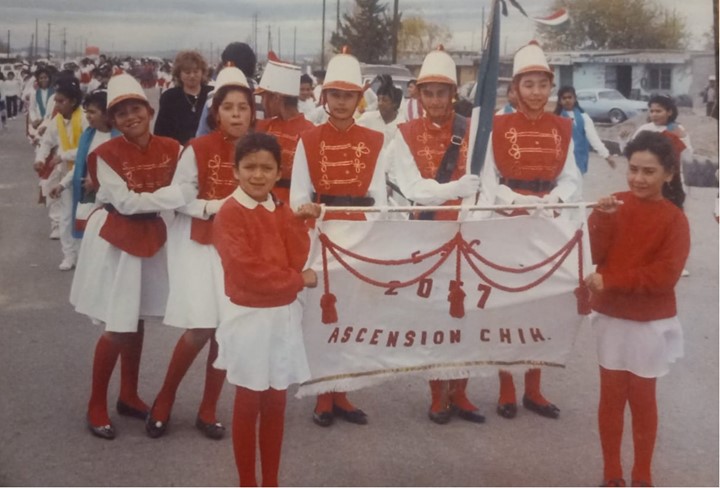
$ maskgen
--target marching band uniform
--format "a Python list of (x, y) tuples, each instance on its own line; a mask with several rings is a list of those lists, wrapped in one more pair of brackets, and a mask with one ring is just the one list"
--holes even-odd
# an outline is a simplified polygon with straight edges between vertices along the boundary
[[(163, 385), (154, 403), (145, 427), (150, 437), (157, 438), (165, 432), (179, 384), (194, 360), (209, 339), (210, 343), (206, 368), (204, 392), (195, 426), (209, 438), (218, 439), (223, 438), (225, 427), (216, 420), (216, 407), (225, 377), (224, 371), (215, 368), (213, 364), (217, 356), (218, 346), (213, 333), (221, 321), (223, 308), (227, 306), (223, 282), (223, 272), (218, 254), (212, 243), (213, 218), (221, 206), (237, 187), (237, 180), (234, 175), (235, 140), (230, 139), (220, 126), (214, 132), (191, 140), (182, 153), (171, 185), (187, 189), (194, 194), (193, 198), (178, 209), (168, 232), (168, 260), (169, 294), (163, 323), (188, 330), (177, 342)], [(239, 86), (251, 97), (250, 89), (243, 73), (238, 68), (228, 67), (219, 73), (214, 92), (225, 86)], [(196, 329), (210, 329), (208, 334)]]
[(265, 119), (257, 121), (255, 128), (256, 132), (263, 132), (273, 135), (277, 140), (282, 150), (281, 157), (281, 179), (276, 183), (273, 193), (279, 200), (288, 203), (289, 201), (293, 163), (301, 134), (313, 128), (314, 124), (306, 119), (304, 115), (297, 109), (288, 109), (284, 102), (286, 97), (299, 97), (301, 72), (299, 67), (275, 61), (269, 60), (264, 71), (256, 92), (261, 94), (267, 92), (281, 95), (283, 99), (281, 103), (280, 113), (276, 115), (267, 114)]
[(177, 209), (194, 195), (184, 194), (180, 187), (170, 185), (175, 169), (180, 146), (172, 139), (151, 135), (149, 130), (150, 106), (139, 83), (131, 75), (121, 74), (110, 79), (108, 90), (108, 112), (116, 105), (128, 100), (138, 100), (148, 105), (148, 146), (140, 147), (124, 136), (113, 139), (100, 146), (90, 156), (89, 173), (98, 186), (96, 200), (105, 205), (90, 216), (81, 245), (79, 259), (70, 294), (70, 301), (78, 312), (89, 316), (94, 323), (104, 323), (105, 331), (97, 343), (93, 367), (92, 392), (88, 407), (88, 426), (94, 435), (108, 439), (116, 437), (107, 412), (107, 387), (118, 357), (122, 357), (120, 398), (117, 404), (118, 413), (145, 419), (147, 407), (137, 394), (138, 378), (144, 330), (142, 317), (163, 317), (168, 290), (165, 246), (166, 224), (160, 211)]
[[(458, 141), (453, 133), (458, 123), (449, 97), (445, 120), (440, 124), (430, 118), (431, 114), (426, 111), (423, 117), (414, 119), (399, 126), (400, 135), (391, 143), (388, 153), (391, 162), (390, 179), (395, 180), (405, 198), (420, 204), (431, 205), (459, 205), (461, 198), (475, 195), (479, 188), (479, 178), (475, 175), (466, 175), (469, 132), (469, 123), (463, 119), (465, 126)], [(465, 394), (468, 378), (447, 381), (441, 380), (430, 380), (432, 404), (429, 410), (429, 418), (436, 423), (443, 424), (448, 422), (453, 411), (466, 420), (481, 423), (485, 420)], [(456, 66), (451, 57), (442, 50), (436, 50), (426, 55), (417, 82), (418, 88), (427, 83), (449, 85), (452, 91), (457, 89)], [(439, 182), (435, 179), (447, 150), (454, 143), (459, 145), (456, 164), (447, 182)], [(457, 211), (443, 211), (427, 217), (436, 220), (457, 220)]]
[(227, 371), (227, 380), (236, 387), (233, 415), (233, 446), (241, 486), (257, 486), (256, 472), (256, 450), (259, 443), (262, 478), (262, 486), (277, 486), (283, 435), (287, 388), (292, 384), (307, 381), (310, 375), (302, 333), (302, 305), (297, 296), (305, 287), (301, 274), (309, 253), (310, 241), (304, 221), (296, 217), (286, 203), (274, 201), (270, 194), (265, 201), (257, 202), (239, 186), (218, 212), (213, 233), (213, 241), (221, 258), (224, 271), (224, 289), (232, 304), (217, 331), (219, 350), (216, 366)]
[[(290, 192), (290, 204), (294, 209), (307, 202), (323, 203), (329, 206), (384, 206), (388, 202), (381, 154), (384, 138), (381, 133), (359, 126), (352, 121), (346, 129), (342, 130), (333, 125), (332, 113), (329, 121), (301, 134), (295, 155)], [(330, 89), (362, 94), (362, 86), (359, 62), (350, 54), (338, 54), (330, 60), (323, 87), (322, 100)], [(313, 417), (314, 422), (321, 426), (330, 426), (333, 421), (333, 413), (353, 423), (364, 424), (368, 421), (365, 413), (353, 406), (348, 400), (345, 392), (330, 392), (319, 395)], [(363, 220), (365, 214), (346, 214), (336, 217), (348, 220)]]
[(42, 181), (43, 193), (49, 201), (49, 214), (52, 221), (56, 221), (63, 257), (59, 267), (63, 271), (70, 270), (75, 266), (79, 249), (79, 242), (72, 234), (72, 192), (62, 192), (58, 198), (50, 198), (49, 191), (55, 186), (62, 183), (66, 176), (71, 175), (79, 141), (83, 132), (87, 127), (87, 121), (83, 114), (82, 108), (78, 106), (67, 121), (60, 113), (56, 114), (43, 135), (36, 151), (35, 161), (46, 161), (53, 149), (57, 148), (56, 156), (60, 156), (61, 162), (53, 168), (46, 180)]
[[(495, 116), (491, 138), (481, 175), (482, 187), (481, 201), (485, 204), (505, 205), (510, 204), (554, 203), (577, 201), (581, 195), (582, 177), (575, 162), (572, 138), (572, 120), (543, 111), (536, 119), (531, 119), (526, 113), (525, 104), (516, 86), (518, 108), (516, 112)], [(515, 54), (513, 72), (513, 83), (520, 84), (523, 73), (546, 73), (552, 82), (554, 75), (548, 64), (542, 49), (534, 41), (522, 48)], [(543, 397), (540, 391), (540, 368), (526, 370), (523, 406), (543, 416), (554, 418), (559, 417), (559, 409)], [(511, 373), (500, 370), (500, 396), (496, 412), (507, 419), (515, 417), (517, 410), (514, 385)]]

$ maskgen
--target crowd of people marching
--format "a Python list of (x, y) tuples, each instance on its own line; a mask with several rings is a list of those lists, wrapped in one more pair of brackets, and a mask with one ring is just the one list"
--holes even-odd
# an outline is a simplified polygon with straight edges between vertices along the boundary
[[(179, 383), (206, 344), (205, 387), (194, 425), (209, 439), (222, 439), (226, 429), (215, 414), (224, 381), (235, 387), (231, 432), (240, 485), (257, 486), (255, 463), (258, 442), (263, 486), (278, 485), (287, 387), (311, 379), (303, 341), (301, 291), (318, 283), (315, 270), (305, 268), (310, 246), (308, 228), (322, 213), (322, 206), (457, 205), (465, 198), (478, 196), (481, 205), (547, 205), (580, 201), (590, 145), (616, 167), (570, 87), (560, 88), (556, 113), (546, 111), (555, 76), (541, 48), (534, 41), (516, 52), (507, 104), (496, 116), (481, 174), (470, 174), (468, 160), (469, 120), (456, 113), (457, 71), (453, 58), (441, 49), (428, 53), (407, 100), (389, 77), (382, 77), (377, 94), (362, 83), (359, 61), (349, 53), (337, 54), (315, 78), (271, 55), (257, 80), (255, 54), (244, 42), (227, 45), (212, 82), (207, 63), (197, 51), (180, 52), (167, 73), (157, 115), (143, 90), (155, 83), (143, 68), (105, 60), (94, 67), (55, 73), (39, 65), (17, 95), (27, 106), (27, 138), (36, 148), (34, 167), (39, 176), (41, 201), (48, 207), (51, 238), (61, 240), (61, 270), (75, 270), (69, 299), (76, 310), (104, 328), (95, 348), (86, 423), (93, 435), (108, 440), (117, 436), (108, 409), (108, 384), (119, 357), (121, 365), (117, 414), (140, 418), (150, 438), (166, 435)], [(684, 351), (674, 292), (690, 248), (688, 224), (682, 209), (681, 155), (692, 148), (686, 133), (676, 122), (677, 108), (667, 96), (650, 99), (650, 120), (626, 146), (628, 189), (602, 199), (589, 218), (592, 255), (597, 268), (585, 280), (592, 294), (601, 383), (598, 418), (604, 463), (603, 486), (626, 486), (620, 455), (625, 405), (631, 405), (635, 462), (629, 479), (634, 487), (652, 485), (651, 464), (657, 428), (656, 381)], [(182, 330), (160, 389), (149, 405), (137, 393), (146, 317), (161, 317), (164, 323)], [(468, 379), (430, 380), (429, 420), (443, 425), (455, 417), (481, 424), (486, 418), (465, 394)], [(311, 420), (325, 428), (340, 419), (363, 426), (369, 417), (341, 391), (318, 394)], [(531, 367), (525, 372), (521, 405), (542, 417), (558, 418), (561, 410), (541, 393), (541, 369)], [(518, 402), (512, 373), (501, 370), (497, 414), (509, 420), (517, 415)], [(459, 212), (452, 210), (414, 213), (409, 218), (456, 221)], [(365, 219), (355, 214), (333, 214), (332, 218)]]

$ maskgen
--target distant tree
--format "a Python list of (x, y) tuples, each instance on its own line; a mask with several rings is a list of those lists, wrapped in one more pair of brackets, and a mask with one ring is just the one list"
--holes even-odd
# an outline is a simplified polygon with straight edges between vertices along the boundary
[(555, 0), (554, 8), (567, 8), (570, 17), (569, 21), (559, 26), (538, 26), (538, 34), (545, 48), (559, 50), (577, 50), (620, 49), (624, 48), (637, 49), (685, 49), (691, 37), (687, 28), (686, 19), (676, 11), (662, 7), (652, 0)]
[(391, 49), (392, 17), (387, 14), (388, 4), (381, 4), (379, 0), (356, 0), (351, 14), (343, 14), (343, 22), (341, 22), (339, 32), (333, 32), (330, 42), (336, 52), (340, 52), (343, 46), (348, 46), (351, 54), (357, 57), (361, 62), (372, 63), (378, 63), (382, 61), (387, 61), (390, 57)]
[(423, 18), (418, 16), (413, 16), (403, 19), (401, 24), (398, 42), (398, 51), (402, 53), (415, 53), (424, 54), (437, 47), (438, 44), (444, 44), (451, 41), (452, 35), (449, 29), (445, 26), (429, 22)]

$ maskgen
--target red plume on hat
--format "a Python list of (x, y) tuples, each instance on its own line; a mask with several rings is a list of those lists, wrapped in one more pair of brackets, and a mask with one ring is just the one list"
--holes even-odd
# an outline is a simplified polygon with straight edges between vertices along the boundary
[(273, 50), (269, 50), (268, 53), (267, 57), (268, 61), (281, 62), (281, 61), (277, 55)]
[(340, 52), (342, 53), (340, 54), (351, 54), (350, 50), (350, 46), (346, 45), (343, 45)]
[(119, 66), (115, 66), (112, 68), (112, 72), (111, 76), (116, 76), (124, 73), (124, 70)]

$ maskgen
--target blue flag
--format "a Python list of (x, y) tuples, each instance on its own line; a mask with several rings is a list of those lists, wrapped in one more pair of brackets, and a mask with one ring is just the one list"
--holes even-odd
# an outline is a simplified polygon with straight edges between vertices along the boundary
[(479, 174), (484, 162), (492, 126), (497, 96), (497, 87), (499, 76), (499, 55), (501, 2), (503, 11), (507, 12), (503, 0), (494, 0), (492, 10), (492, 18), (486, 45), (483, 50), (479, 64), (472, 120), (472, 125), (476, 129), (471, 162), (471, 174)]

